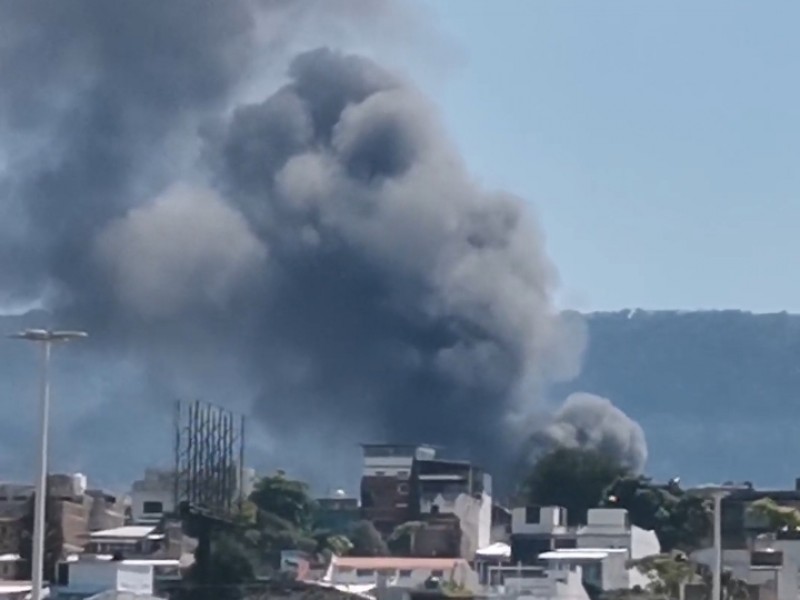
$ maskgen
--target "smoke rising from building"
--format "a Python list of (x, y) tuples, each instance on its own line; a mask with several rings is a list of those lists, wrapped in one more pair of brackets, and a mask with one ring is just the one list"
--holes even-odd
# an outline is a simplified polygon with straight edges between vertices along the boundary
[[(257, 74), (268, 49), (280, 63), (293, 46), (274, 25), (289, 14), (315, 32), (314, 19), (371, 19), (391, 3), (372, 3), (369, 11), (358, 11), (354, 2), (295, 2), (165, 2), (6, 3), (0, 6), (0, 67), (5, 76), (0, 96), (0, 188), (4, 218), (0, 220), (0, 287), (8, 303), (25, 303), (46, 295), (58, 322), (92, 331), (92, 352), (141, 373), (139, 403), (159, 407), (188, 389), (225, 394), (203, 399), (224, 403), (251, 399), (279, 460), (315, 461), (315, 453), (341, 451), (366, 437), (437, 443), (496, 467), (517, 449), (505, 423), (509, 410), (524, 411), (548, 381), (570, 377), (579, 369), (583, 338), (552, 304), (557, 277), (530, 209), (514, 195), (484, 190), (471, 176), (441, 127), (434, 107), (412, 84), (369, 59), (321, 47), (298, 53), (288, 64), (288, 78), (261, 101), (241, 103), (239, 93)], [(609, 403), (572, 400), (547, 430), (549, 438), (608, 447), (628, 456), (643, 448), (586, 428), (594, 421), (612, 429), (637, 428)], [(125, 430), (131, 417), (102, 403), (76, 403), (76, 428)], [(573, 437), (558, 421), (577, 424)]]

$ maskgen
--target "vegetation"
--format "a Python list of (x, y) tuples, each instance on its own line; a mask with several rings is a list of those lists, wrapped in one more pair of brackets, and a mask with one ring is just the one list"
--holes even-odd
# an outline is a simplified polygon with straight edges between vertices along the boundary
[(780, 505), (770, 498), (763, 498), (753, 502), (747, 510), (753, 515), (763, 520), (767, 528), (773, 531), (789, 529), (795, 530), (800, 528), (800, 511), (793, 507)]
[(352, 528), (349, 534), (349, 539), (352, 545), (350, 549), (349, 554), (356, 556), (385, 556), (389, 554), (389, 548), (380, 533), (370, 521), (358, 521)]
[(676, 483), (666, 486), (655, 486), (649, 478), (629, 476), (618, 479), (603, 492), (603, 506), (626, 508), (632, 523), (639, 527), (656, 532), (664, 552), (671, 552), (676, 549), (688, 552), (701, 546), (711, 533), (711, 515), (708, 501), (685, 492)]
[(523, 483), (522, 492), (523, 499), (529, 504), (538, 505), (554, 505), (566, 508), (569, 524), (574, 525), (586, 522), (587, 510), (600, 506), (603, 501), (605, 491), (619, 478), (629, 475), (629, 470), (610, 457), (598, 451), (568, 448), (559, 448), (544, 455), (538, 460)]

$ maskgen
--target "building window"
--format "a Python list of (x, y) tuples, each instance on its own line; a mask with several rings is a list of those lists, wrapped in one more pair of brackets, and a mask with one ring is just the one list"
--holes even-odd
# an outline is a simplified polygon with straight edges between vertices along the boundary
[(359, 577), (367, 577), (374, 576), (376, 572), (372, 569), (356, 569), (356, 576)]
[(525, 522), (529, 524), (539, 524), (541, 516), (541, 508), (537, 506), (530, 506), (525, 508)]
[(375, 476), (384, 476), (386, 475), (385, 471), (381, 470), (377, 470), (376, 472), (375, 470)]
[(408, 494), (409, 490), (409, 487), (407, 483), (399, 483), (397, 487), (397, 492), (400, 494), (404, 494), (404, 495)]
[(431, 573), (431, 577), (441, 578), (444, 574), (442, 570), (432, 570)]
[(159, 514), (163, 513), (163, 503), (159, 501), (144, 501), (143, 504), (143, 514)]
[(402, 578), (409, 578), (413, 575), (411, 570), (400, 570), (399, 573), (399, 577)]
[(405, 470), (401, 470), (397, 472), (397, 478), (403, 480), (408, 480), (410, 476), (409, 471)]

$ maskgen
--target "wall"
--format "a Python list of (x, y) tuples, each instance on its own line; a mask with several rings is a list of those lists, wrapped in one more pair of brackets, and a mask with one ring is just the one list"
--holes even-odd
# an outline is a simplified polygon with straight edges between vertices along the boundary
[[(155, 523), (161, 520), (164, 513), (170, 513), (174, 511), (175, 476), (171, 471), (155, 469), (146, 469), (144, 479), (134, 482), (131, 493), (131, 510), (133, 522), (137, 524)], [(146, 502), (160, 502), (162, 506), (162, 513), (145, 513), (144, 506)]]
[(119, 562), (82, 560), (69, 564), (69, 585), (63, 589), (69, 593), (97, 593), (108, 590), (114, 590), (145, 594), (152, 594), (153, 588), (153, 567), (148, 565), (127, 564), (126, 562)]

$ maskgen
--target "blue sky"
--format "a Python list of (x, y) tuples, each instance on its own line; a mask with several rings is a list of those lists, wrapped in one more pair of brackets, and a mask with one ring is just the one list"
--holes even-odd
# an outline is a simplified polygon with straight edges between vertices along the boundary
[(532, 202), (541, 217), (550, 253), (562, 274), (562, 304), (580, 309), (657, 308), (739, 308), (760, 311), (800, 311), (800, 271), (795, 267), (800, 245), (800, 87), (798, 76), (800, 4), (789, 2), (756, 3), (739, 1), (585, 2), (562, 0), (421, 0), (436, 17), (438, 29), (459, 52), (459, 59), (434, 92), (450, 130), (475, 174), (488, 186), (508, 189)]

